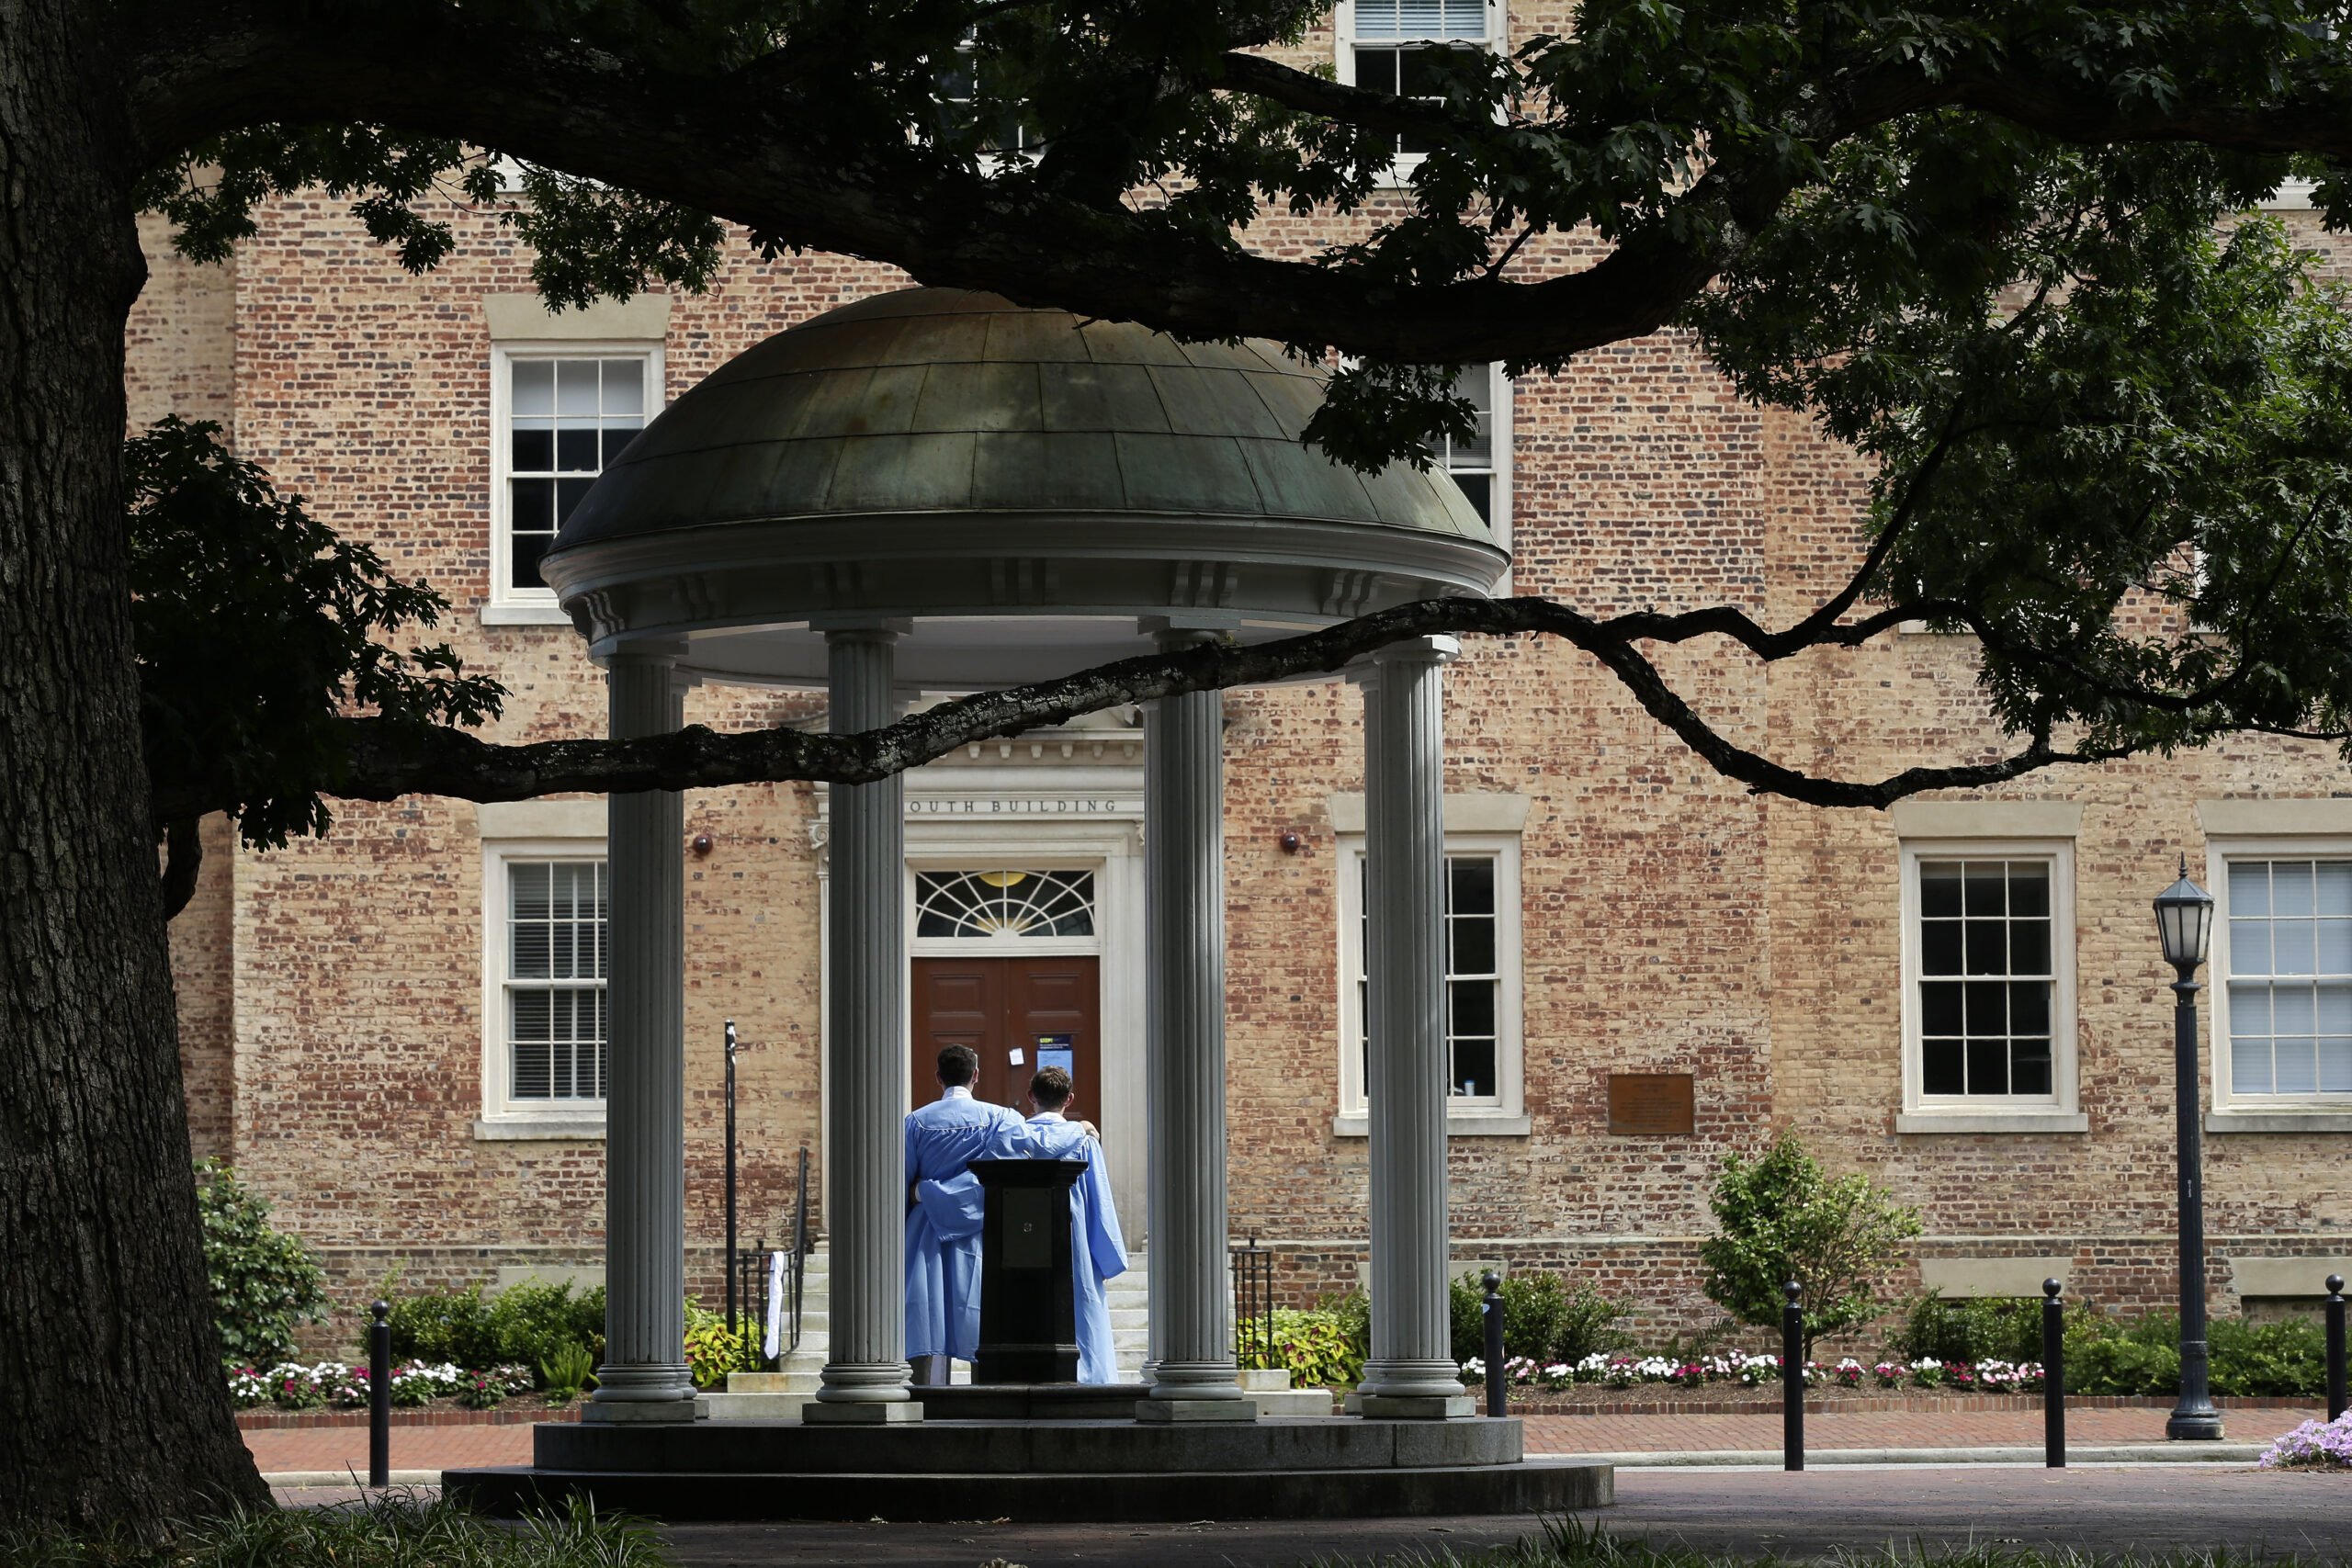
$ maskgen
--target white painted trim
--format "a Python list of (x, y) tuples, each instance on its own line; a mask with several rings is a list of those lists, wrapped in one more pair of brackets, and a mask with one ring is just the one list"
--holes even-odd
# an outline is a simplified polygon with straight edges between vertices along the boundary
[[(1498, 1095), (1475, 1100), (1447, 1100), (1448, 1135), (1527, 1136), (1532, 1129), (1524, 1097), (1524, 926), (1521, 836), (1515, 831), (1456, 831), (1449, 810), (1444, 849), (1447, 854), (1493, 854), (1497, 862), (1497, 1038)], [(1363, 1033), (1357, 987), (1361, 972), (1362, 872), (1364, 840), (1361, 827), (1362, 795), (1356, 795), (1359, 829), (1337, 836), (1335, 855), (1338, 879), (1336, 952), (1340, 1008), (1335, 1136), (1368, 1136), (1368, 1116), (1361, 1055), (1352, 1046)], [(1527, 798), (1512, 795), (1447, 797), (1449, 807), (1454, 799), (1516, 802), (1522, 820)]]
[[(1343, 85), (1355, 85), (1354, 35), (1354, 0), (1339, 0), (1332, 16), (1336, 79)], [(1505, 0), (1486, 0), (1485, 6), (1489, 15), (1486, 46), (1490, 52), (1509, 53), (1510, 17)], [(1425, 154), (1401, 153), (1378, 178), (1378, 184), (1392, 188), (1408, 188)]]
[[(1521, 833), (1531, 805), (1530, 797), (1514, 794), (1446, 794), (1442, 803), (1444, 830), (1448, 833)], [(1333, 793), (1327, 797), (1334, 833), (1361, 835), (1365, 829), (1365, 796), (1361, 793)]]
[[(1896, 1118), (1896, 1133), (2086, 1133), (2087, 1116), (2080, 1111), (2076, 1030), (2076, 924), (2074, 838), (1951, 838), (1903, 840), (1900, 846), (1901, 1110)], [(2040, 858), (2051, 861), (2052, 1093), (2050, 1097), (1939, 1097), (1931, 1101), (1921, 1092), (1917, 986), (1920, 979), (1918, 863), (1924, 858)], [(2056, 805), (2061, 803), (1988, 802), (1949, 805)]]
[[(2207, 1128), (2216, 1132), (2352, 1132), (2352, 1094), (2235, 1096), (2232, 1089), (2232, 1033), (2229, 1017), (2231, 971), (2228, 863), (2237, 859), (2352, 858), (2352, 800), (2328, 799), (2199, 801), (2199, 814), (2208, 834), (2204, 882), (2216, 902), (2205, 977), (2211, 1008), (2199, 1008), (2200, 1021), (2207, 1029), (2211, 1076)], [(2321, 824), (2335, 824), (2335, 832), (2319, 830)]]
[(2079, 837), (2084, 808), (2079, 803), (2035, 799), (1925, 800), (1913, 798), (1897, 801), (1889, 807), (1889, 818), (1898, 836), (1905, 839), (2070, 839)]
[[(594, 836), (483, 837), (481, 870), (481, 1116), (472, 1126), (476, 1141), (540, 1140), (560, 1138), (600, 1139), (605, 1136), (605, 1101), (519, 1101), (509, 1099), (511, 1069), (503, 1027), (507, 954), (505, 922), (508, 901), (505, 866), (514, 860), (606, 860), (605, 832), (601, 827)], [(477, 807), (478, 814), (516, 808), (591, 808), (601, 820), (606, 813), (604, 801), (500, 803)]]
[(665, 338), (673, 298), (667, 294), (639, 294), (623, 302), (605, 299), (558, 312), (549, 310), (539, 293), (491, 293), (481, 297), (485, 319), (492, 342), (661, 342)]
[(585, 800), (536, 800), (478, 804), (475, 808), (478, 832), (484, 840), (527, 840), (583, 839), (599, 840), (598, 854), (608, 831), (608, 805), (605, 799)]
[(2199, 799), (2196, 809), (2200, 826), (2208, 836), (2255, 836), (2279, 837), (2317, 834), (2352, 837), (2352, 797), (2295, 798)]
[[(489, 506), (491, 543), (488, 590), (481, 610), (481, 624), (487, 626), (523, 625), (570, 625), (570, 617), (559, 606), (554, 590), (516, 588), (509, 585), (508, 553), (510, 506), (512, 364), (518, 359), (565, 358), (639, 358), (647, 364), (645, 421), (648, 425), (667, 407), (664, 344), (661, 333), (571, 337), (561, 333), (541, 332), (530, 338), (503, 339), (493, 327), (491, 364), (491, 468)], [(526, 300), (532, 311), (546, 320), (536, 296), (485, 296), (485, 304), (500, 299)], [(641, 296), (628, 304), (660, 300), (662, 321), (666, 320), (668, 296)]]

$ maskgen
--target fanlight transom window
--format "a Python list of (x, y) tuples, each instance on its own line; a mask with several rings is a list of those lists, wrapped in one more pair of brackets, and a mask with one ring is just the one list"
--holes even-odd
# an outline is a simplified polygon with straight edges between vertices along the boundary
[(989, 870), (917, 874), (917, 937), (923, 938), (1007, 939), (1084, 938), (1094, 935), (1094, 874), (1090, 871)]

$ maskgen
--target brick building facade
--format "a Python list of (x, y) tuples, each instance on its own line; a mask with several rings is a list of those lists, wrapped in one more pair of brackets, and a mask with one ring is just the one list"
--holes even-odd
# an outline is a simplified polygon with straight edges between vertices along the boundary
[[(2200, 752), (2031, 775), (2001, 791), (1866, 814), (1759, 798), (1709, 773), (1594, 663), (1557, 642), (1476, 639), (1447, 674), (1448, 850), (1469, 870), (1456, 919), (1476, 922), (1479, 877), (1498, 889), (1492, 958), (1473, 972), (1457, 1054), (1452, 1207), (1457, 1259), (1542, 1264), (1592, 1277), (1658, 1324), (1705, 1321), (1694, 1255), (1720, 1159), (1793, 1123), (1834, 1168), (1863, 1170), (1924, 1214), (1917, 1278), (1954, 1292), (2015, 1292), (2050, 1270), (2105, 1303), (2161, 1305), (2173, 1290), (2171, 1003), (2147, 908), (2182, 853), (2237, 922), (2215, 956), (2243, 976), (2204, 1090), (2216, 1310), (2284, 1307), (2351, 1254), (2352, 898), (2352, 773), (2324, 746), (2241, 738)], [(598, 803), (341, 802), (329, 835), (257, 854), (209, 821), (201, 886), (173, 928), (189, 1109), (198, 1153), (224, 1155), (328, 1260), (340, 1301), (361, 1301), (389, 1269), (421, 1283), (591, 1268), (601, 1258), (602, 1135), (594, 1097), (542, 1092), (544, 1051), (517, 1044), (514, 931), (529, 867), (594, 864)], [(491, 219), (458, 210), (458, 253), (424, 280), (405, 276), (329, 198), (275, 201), (229, 265), (192, 268), (148, 230), (152, 280), (132, 319), (131, 417), (209, 417), (318, 515), (449, 596), (448, 640), (513, 690), (498, 741), (602, 733), (604, 680), (553, 604), (515, 586), (537, 461), (519, 446), (542, 365), (610, 364), (669, 397), (785, 326), (906, 279), (839, 256), (734, 261), (712, 288), (549, 318), (528, 295), (527, 257)], [(1778, 625), (1800, 617), (1851, 568), (1863, 478), (1793, 417), (1743, 405), (1680, 334), (1659, 333), (1493, 389), (1493, 452), (1452, 455), (1512, 546), (1512, 588), (1593, 608), (1735, 603)], [(1360, 705), (1337, 683), (1227, 695), (1228, 1077), (1233, 1234), (1277, 1249), (1292, 1299), (1354, 1283), (1364, 1250), (1366, 1178), (1349, 939), (1363, 790)], [(780, 1236), (800, 1148), (820, 1158), (823, 793), (786, 784), (688, 795), (688, 1204), (695, 1269), (711, 1277), (720, 1237), (721, 1021), (739, 1021), (744, 1238)], [(910, 778), (910, 874), (1022, 871), (1091, 877), (1091, 934), (1043, 949), (1091, 965), (1104, 1123), (1131, 1237), (1141, 1237), (1139, 728), (1117, 713), (951, 756)], [(1661, 653), (1662, 665), (1733, 738), (1795, 766), (1861, 778), (1991, 750), (1967, 639), (1904, 632), (1768, 668), (1710, 643)], [(2006, 1029), (1951, 1024), (1939, 942), (2007, 938)], [(1687, 1134), (1611, 1132), (1611, 1079), (1689, 1074), (1694, 1120)], [(817, 718), (819, 694), (703, 687), (688, 697), (688, 719), (727, 729)], [(1343, 16), (1342, 70), (1388, 69), (1369, 1)], [(1261, 238), (1277, 251), (1328, 240), (1330, 229), (1283, 219)], [(1962, 887), (2008, 900), (1999, 918), (1942, 915)], [(915, 963), (963, 951), (917, 934)]]

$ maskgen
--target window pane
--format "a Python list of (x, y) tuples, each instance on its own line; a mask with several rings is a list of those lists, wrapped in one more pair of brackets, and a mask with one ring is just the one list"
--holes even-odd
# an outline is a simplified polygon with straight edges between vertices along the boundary
[(1360, 49), (1355, 51), (1356, 84), (1367, 89), (1396, 95), (1398, 90), (1398, 51), (1393, 50)]
[(556, 362), (556, 404), (554, 412), (560, 416), (582, 416), (593, 418), (600, 412), (599, 374), (597, 362), (585, 360), (564, 360)]
[(582, 479), (563, 479), (556, 481), (557, 494), (556, 518), (559, 528), (581, 501), (584, 498), (594, 481)]
[(1924, 1041), (1922, 1046), (1922, 1089), (1928, 1095), (1961, 1095), (1967, 1092), (1964, 1073), (1962, 1043), (1957, 1039)]
[(2233, 919), (2229, 921), (2232, 973), (2238, 975), (2269, 975), (2272, 971), (2269, 934), (2271, 925), (2266, 919)]
[(2309, 862), (2273, 862), (2271, 865), (2271, 914), (2282, 917), (2309, 916), (2314, 914), (2313, 866)]
[(2007, 1034), (2007, 986), (2002, 983), (1970, 982), (1965, 985), (1967, 1032), (1972, 1037), (2002, 1037)]
[(554, 432), (548, 428), (524, 428), (518, 424), (512, 435), (511, 462), (514, 469), (526, 471), (544, 471), (553, 467)]
[(2008, 866), (2008, 886), (2009, 913), (2014, 917), (2046, 917), (2050, 912), (2049, 867), (2041, 864), (2011, 862)]
[(1499, 1094), (1495, 1065), (1496, 1050), (1493, 1040), (1458, 1040), (1453, 1043), (1452, 1092), (1458, 1095), (1492, 1098)]
[(2321, 1036), (2316, 1043), (2318, 1064), (2318, 1091), (2322, 1093), (2352, 1093), (2352, 1036)]
[(514, 919), (545, 919), (550, 917), (552, 866), (545, 863), (514, 865), (510, 872), (510, 912)]
[(1962, 986), (1957, 983), (1945, 981), (1921, 985), (1920, 988), (1922, 1004), (1922, 1032), (1933, 1036), (1957, 1036), (1964, 1032), (1962, 1011)]
[(2316, 922), (2315, 973), (2323, 975), (2352, 975), (2352, 919), (2323, 919)]
[(2030, 919), (2014, 920), (2010, 928), (2010, 955), (2009, 973), (2016, 975), (2041, 975), (2050, 973), (2050, 928), (2047, 919)]
[(2308, 1094), (2316, 1092), (2317, 1079), (2313, 1041), (2307, 1037), (2282, 1037), (2274, 1042), (2275, 1092), (2281, 1094)]
[(1963, 874), (1964, 911), (1969, 916), (1995, 917), (2006, 914), (2006, 864), (1998, 862), (1966, 862)]
[(2300, 1034), (2306, 1035), (2315, 1032), (2315, 1000), (2313, 988), (2307, 985), (2283, 984), (2273, 988), (2271, 994), (2273, 1021), (2270, 1032), (2278, 1035)]
[(2269, 913), (2269, 891), (2268, 863), (2257, 861), (2232, 862), (2228, 867), (2228, 898), (2232, 914), (2241, 916), (2262, 916)]
[(2020, 1095), (2046, 1095), (2052, 1092), (2052, 1052), (2048, 1040), (2021, 1038), (2013, 1043), (2009, 1092)]
[(555, 432), (557, 457), (555, 466), (560, 471), (594, 473), (598, 469), (600, 435), (597, 427), (592, 425), (585, 427), (564, 427)]
[(2316, 987), (2315, 1032), (2324, 1034), (2352, 1034), (2352, 985), (2322, 985)]
[(608, 467), (616, 461), (640, 432), (640, 427), (635, 423), (618, 424), (608, 423), (602, 434), (602, 467)]
[(2009, 1028), (2018, 1036), (2045, 1037), (2050, 1032), (2050, 983), (2045, 981), (2012, 982), (2008, 987)]
[(1449, 857), (1447, 866), (1449, 878), (1447, 913), (1455, 915), (1491, 914), (1496, 910), (1495, 892), (1496, 863), (1492, 856)]
[(1491, 524), (1493, 520), (1491, 506), (1492, 475), (1481, 472), (1457, 471), (1450, 472), (1453, 480), (1482, 521)]
[(551, 1098), (553, 1047), (543, 1043), (536, 1044), (518, 1043), (512, 1047), (512, 1097), (518, 1100)]
[(2230, 1008), (2233, 1037), (2241, 1033), (2253, 1036), (2266, 1036), (2271, 1033), (2269, 1005), (2270, 987), (2266, 985), (2233, 985), (2230, 988)]
[(639, 417), (644, 412), (644, 387), (646, 362), (638, 358), (606, 359), (602, 362), (602, 413), (607, 417)]
[(548, 534), (518, 535), (510, 541), (514, 559), (511, 580), (511, 586), (537, 588), (547, 586), (538, 564), (552, 542), (552, 536)]
[(1958, 975), (1963, 972), (1962, 947), (1962, 923), (1953, 919), (1926, 922), (1922, 934), (1922, 964), (1924, 973), (1932, 976)]
[(1964, 923), (1966, 937), (1966, 973), (1973, 975), (1999, 975), (2007, 973), (2007, 931), (2004, 921), (1971, 919)]
[(1961, 864), (1955, 862), (1922, 862), (1920, 867), (1921, 913), (1926, 918), (1957, 917), (1962, 914)]
[(1496, 941), (1495, 921), (1490, 916), (1448, 920), (1449, 942), (1448, 972), (1453, 975), (1490, 975), (1496, 972)]
[(517, 1041), (544, 1041), (552, 1038), (553, 1017), (552, 993), (542, 989), (518, 989), (510, 996), (510, 1035)]
[(1967, 1062), (1968, 1093), (1973, 1096), (2003, 1095), (2011, 1092), (2008, 1076), (2008, 1042), (2005, 1039), (1972, 1039), (1967, 1043), (1966, 1055)]
[(2267, 1038), (2249, 1038), (2233, 1034), (2232, 1045), (2232, 1090), (2233, 1094), (2267, 1094), (2271, 1092), (2271, 1059), (2272, 1043)]
[(2323, 862), (2315, 867), (2317, 913), (2323, 917), (2340, 918), (2352, 917), (2352, 862)]
[(1486, 1037), (1495, 1034), (1495, 994), (1497, 982), (1490, 980), (1453, 981), (1449, 984), (1450, 1004), (1449, 1032), (1454, 1035)]
[(2315, 921), (2305, 919), (2274, 919), (2271, 923), (2273, 973), (2282, 976), (2309, 976), (2315, 972)]
[(549, 417), (555, 412), (554, 366), (551, 361), (517, 361), (513, 363), (513, 413), (517, 417)]

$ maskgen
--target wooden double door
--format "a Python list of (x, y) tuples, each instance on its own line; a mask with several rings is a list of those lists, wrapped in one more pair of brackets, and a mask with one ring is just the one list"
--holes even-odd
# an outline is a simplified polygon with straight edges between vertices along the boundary
[(939, 1050), (953, 1043), (969, 1045), (980, 1058), (973, 1093), (981, 1100), (1027, 1111), (1024, 1102), (1031, 1077), (1044, 1065), (1061, 1065), (1070, 1073), (1076, 1092), (1066, 1114), (1101, 1122), (1099, 958), (1091, 956), (914, 958), (911, 962), (911, 1103), (922, 1106), (940, 1097), (935, 1067)]

